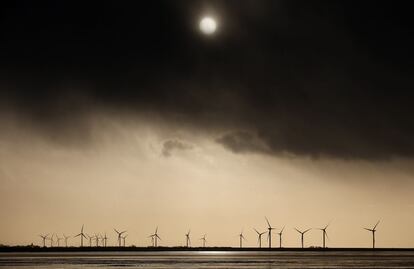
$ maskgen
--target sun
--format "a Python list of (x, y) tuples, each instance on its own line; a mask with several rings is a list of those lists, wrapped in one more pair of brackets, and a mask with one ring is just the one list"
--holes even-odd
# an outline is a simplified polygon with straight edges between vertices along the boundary
[(205, 34), (208, 35), (214, 34), (216, 32), (217, 26), (217, 22), (211, 17), (203, 17), (200, 22), (199, 25), (200, 30)]

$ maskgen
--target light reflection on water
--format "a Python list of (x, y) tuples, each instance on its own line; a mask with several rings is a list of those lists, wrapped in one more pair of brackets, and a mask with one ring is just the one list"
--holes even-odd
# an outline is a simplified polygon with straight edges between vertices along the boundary
[(52, 253), (0, 253), (0, 267), (4, 268), (37, 269), (44, 269), (59, 268), (66, 269), (83, 268), (148, 268), (152, 269), (179, 268), (198, 269), (224, 268), (233, 269), (237, 268), (246, 269), (255, 268), (259, 269), (264, 268), (270, 269), (277, 268), (414, 268), (414, 252), (409, 251), (399, 252), (385, 252), (381, 251), (371, 252), (287, 252), (233, 252), (219, 251), (197, 252), (108, 252)]

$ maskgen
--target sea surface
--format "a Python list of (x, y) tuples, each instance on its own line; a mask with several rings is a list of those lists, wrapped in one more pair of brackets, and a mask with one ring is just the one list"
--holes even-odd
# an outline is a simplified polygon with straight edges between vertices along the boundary
[(149, 268), (153, 269), (176, 268), (209, 268), (226, 268), (230, 269), (241, 268), (313, 268), (414, 268), (414, 251), (391, 251), (359, 252), (355, 251), (325, 252), (318, 251), (312, 252), (232, 252), (224, 251), (216, 252), (212, 251), (206, 252), (195, 252), (83, 252), (61, 253), (57, 252), (51, 253), (0, 253), (0, 268), (38, 269), (42, 268), (46, 269), (57, 268), (67, 269), (78, 268)]

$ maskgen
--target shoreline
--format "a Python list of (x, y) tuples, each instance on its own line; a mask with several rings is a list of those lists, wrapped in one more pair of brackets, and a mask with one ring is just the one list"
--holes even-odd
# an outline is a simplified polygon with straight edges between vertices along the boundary
[(256, 248), (220, 247), (189, 247), (191, 248), (183, 247), (137, 247), (133, 246), (127, 247), (50, 247), (28, 246), (2, 246), (0, 249), (0, 253), (20, 252), (31, 253), (73, 252), (196, 252), (212, 252), (210, 251), (219, 252), (385, 252), (394, 252), (403, 251), (407, 252), (410, 251), (414, 252), (414, 248), (374, 248), (376, 249), (368, 248), (319, 248), (315, 247), (307, 248)]

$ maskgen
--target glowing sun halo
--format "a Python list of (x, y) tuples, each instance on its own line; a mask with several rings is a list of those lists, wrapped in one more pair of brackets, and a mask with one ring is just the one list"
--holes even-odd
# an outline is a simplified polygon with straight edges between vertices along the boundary
[(199, 26), (201, 31), (205, 34), (209, 35), (213, 34), (216, 30), (217, 28), (217, 24), (215, 20), (213, 18), (209, 17), (205, 17), (201, 19)]

